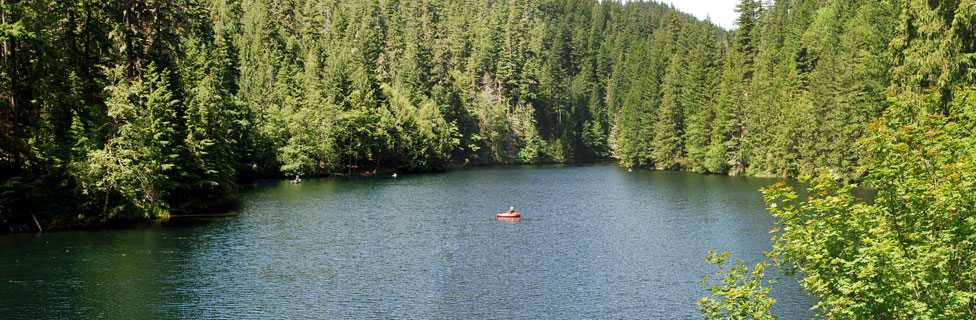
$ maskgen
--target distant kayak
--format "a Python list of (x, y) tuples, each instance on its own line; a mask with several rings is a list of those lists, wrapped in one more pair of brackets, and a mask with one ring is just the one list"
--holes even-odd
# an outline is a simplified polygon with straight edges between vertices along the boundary
[(511, 213), (505, 212), (501, 212), (503, 213), (497, 213), (497, 218), (519, 218), (521, 214), (517, 212)]

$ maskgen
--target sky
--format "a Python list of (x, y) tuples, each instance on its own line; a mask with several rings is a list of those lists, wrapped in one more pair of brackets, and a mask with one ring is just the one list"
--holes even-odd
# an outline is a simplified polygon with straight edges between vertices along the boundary
[(734, 12), (735, 6), (741, 1), (737, 0), (658, 0), (667, 4), (671, 4), (680, 11), (691, 14), (696, 17), (703, 20), (708, 16), (713, 23), (727, 29), (731, 29), (736, 27), (734, 22), (738, 15)]

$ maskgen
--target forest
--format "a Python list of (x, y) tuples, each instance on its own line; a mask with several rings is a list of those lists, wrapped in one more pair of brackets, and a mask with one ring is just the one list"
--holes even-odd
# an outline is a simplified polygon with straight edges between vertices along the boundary
[[(179, 212), (207, 210), (238, 189), (240, 181), (268, 177), (372, 174), (377, 172), (446, 170), (464, 165), (573, 162), (620, 157), (626, 166), (702, 169), (704, 158), (688, 161), (684, 149), (684, 105), (696, 106), (699, 131), (688, 130), (688, 137), (725, 139), (711, 136), (711, 89), (720, 73), (730, 33), (654, 2), (540, 1), (271, 1), (267, 0), (53, 1), (2, 1), (2, 59), (0, 142), (0, 232), (22, 232), (151, 219)], [(640, 125), (661, 106), (676, 121)], [(712, 171), (725, 173), (726, 163), (717, 159)], [(655, 127), (674, 131), (647, 136)], [(697, 70), (678, 68), (689, 61)]]
[[(814, 308), (830, 319), (971, 319), (976, 316), (976, 89), (976, 0), (741, 0), (735, 29), (729, 31), (657, 2), (577, 0), (0, 0), (0, 234), (103, 226), (216, 209), (247, 180), (293, 176), (363, 175), (439, 171), (480, 164), (562, 163), (613, 159), (626, 168), (791, 178), (809, 182), (806, 194), (778, 184), (763, 190), (770, 212), (779, 219), (768, 261), (750, 265), (729, 262), (729, 254), (711, 254), (721, 280), (699, 304), (706, 319), (772, 319), (766, 266), (795, 276), (819, 302)], [(869, 204), (851, 193), (856, 186), (868, 186), (878, 193)]]
[(972, 1), (787, 0), (766, 2), (744, 0), (738, 6), (737, 28), (729, 31), (656, 2), (575, 0), (449, 1), (436, 0), (308, 1), (242, 0), (154, 0), (1, 1), (0, 8), (0, 232), (26, 232), (150, 219), (178, 212), (209, 210), (238, 189), (241, 181), (265, 177), (341, 175), (449, 170), (464, 165), (571, 162), (617, 158), (623, 167), (798, 178), (829, 168), (845, 181), (861, 181), (871, 172), (863, 145), (877, 119), (894, 104), (915, 122), (933, 114), (951, 116), (972, 105), (953, 103), (973, 81), (974, 26)]
[[(759, 170), (801, 177), (807, 192), (799, 192), (781, 182), (762, 190), (770, 213), (778, 220), (766, 260), (749, 264), (731, 260), (731, 254), (711, 252), (706, 260), (718, 266), (710, 296), (697, 301), (706, 319), (775, 319), (772, 270), (797, 280), (817, 302), (812, 307), (822, 319), (973, 319), (976, 315), (976, 256), (976, 182), (976, 1), (904, 1), (777, 1), (754, 6), (748, 1), (741, 2), (739, 28), (734, 33), (716, 103), (720, 111), (728, 110), (730, 138), (726, 144), (730, 166), (736, 171), (734, 160), (742, 160), (745, 172)], [(853, 189), (866, 186), (876, 194), (869, 200), (859, 198)]]

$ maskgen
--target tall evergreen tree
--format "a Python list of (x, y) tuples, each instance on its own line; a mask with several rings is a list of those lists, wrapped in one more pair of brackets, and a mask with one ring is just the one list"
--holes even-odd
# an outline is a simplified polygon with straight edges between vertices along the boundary
[(679, 57), (681, 63), (685, 66), (684, 79), (681, 91), (681, 104), (684, 108), (685, 129), (683, 138), (685, 154), (689, 157), (689, 169), (698, 172), (706, 172), (705, 161), (711, 134), (713, 130), (712, 126), (715, 116), (712, 106), (712, 102), (720, 77), (718, 65), (718, 52), (715, 39), (716, 30), (714, 26), (707, 24), (693, 26), (682, 44), (688, 49), (688, 54)]
[[(920, 113), (927, 112), (948, 113), (947, 106), (956, 87), (976, 81), (970, 69), (975, 65), (973, 55), (976, 50), (976, 11), (972, 0), (914, 1), (906, 0), (898, 25), (896, 35), (891, 44), (894, 60), (892, 89), (904, 99), (912, 101), (914, 105), (929, 105), (932, 110), (919, 110)], [(942, 100), (940, 104), (922, 104), (921, 95), (933, 90), (938, 91)]]

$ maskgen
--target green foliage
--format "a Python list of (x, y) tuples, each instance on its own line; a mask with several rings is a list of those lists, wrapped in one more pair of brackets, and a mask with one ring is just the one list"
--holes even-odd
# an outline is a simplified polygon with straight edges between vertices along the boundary
[(157, 217), (162, 214), (166, 204), (164, 199), (172, 182), (167, 177), (178, 169), (175, 165), (179, 152), (178, 137), (173, 127), (176, 116), (175, 107), (177, 103), (169, 89), (169, 72), (156, 72), (154, 66), (150, 66), (144, 79), (126, 79), (124, 66), (106, 71), (112, 84), (105, 88), (108, 95), (106, 102), (108, 116), (113, 120), (108, 140), (102, 148), (89, 151), (81, 170), (75, 173), (81, 184), (81, 193), (90, 198), (93, 206), (99, 206), (102, 219), (134, 220)]
[[(969, 87), (955, 92), (949, 115), (932, 114), (922, 119), (915, 119), (915, 107), (903, 105), (899, 100), (879, 119), (872, 124), (872, 135), (864, 141), (864, 149), (868, 153), (866, 182), (878, 191), (871, 205), (852, 195), (853, 185), (840, 183), (838, 174), (825, 172), (812, 179), (807, 200), (800, 200), (796, 192), (779, 184), (763, 190), (771, 211), (780, 221), (772, 254), (777, 264), (803, 276), (800, 281), (819, 301), (816, 307), (829, 319), (971, 319), (974, 315), (976, 260), (969, 253), (976, 249), (976, 222), (972, 214), (976, 209), (976, 116), (976, 88)], [(924, 97), (926, 103), (938, 105), (942, 100), (937, 93)]]
[(237, 171), (242, 158), (242, 142), (247, 124), (247, 115), (242, 105), (235, 99), (226, 85), (230, 71), (223, 68), (230, 59), (222, 47), (208, 44), (192, 37), (187, 37), (181, 46), (186, 56), (180, 64), (180, 74), (184, 83), (181, 87), (185, 90), (186, 101), (182, 119), (186, 132), (182, 140), (185, 152), (180, 157), (181, 174), (169, 176), (177, 184), (172, 191), (175, 197), (195, 200), (177, 204), (187, 210), (207, 208), (212, 202), (224, 197), (236, 190)]
[[(770, 212), (779, 219), (770, 256), (781, 271), (794, 275), (819, 302), (813, 307), (828, 319), (972, 319), (976, 303), (973, 246), (976, 241), (976, 187), (976, 90), (965, 70), (970, 68), (971, 39), (973, 3), (950, 1), (909, 2), (903, 5), (885, 2), (850, 6), (848, 1), (829, 1), (818, 5), (813, 2), (777, 2), (761, 23), (791, 25), (767, 29), (770, 34), (789, 29), (780, 43), (760, 44), (754, 88), (757, 112), (784, 123), (796, 123), (798, 130), (746, 124), (744, 156), (748, 164), (776, 171), (807, 173), (822, 167), (810, 181), (805, 198), (781, 183), (763, 190)], [(878, 192), (872, 204), (854, 196), (852, 190), (858, 186), (844, 182), (856, 177)], [(798, 105), (797, 109), (781, 114), (774, 109), (778, 99)], [(887, 83), (895, 90), (887, 95), (889, 106), (881, 112)], [(791, 156), (792, 165), (765, 155)], [(768, 292), (751, 292), (746, 297), (760, 298)], [(799, 143), (799, 153), (782, 147)], [(782, 5), (791, 5), (790, 15), (783, 16)], [(726, 274), (726, 282), (742, 277)], [(786, 68), (776, 67), (777, 61), (786, 61)], [(880, 117), (866, 125), (877, 113)]]
[[(765, 277), (765, 268), (770, 265), (765, 262), (756, 263), (752, 268), (747, 267), (742, 260), (738, 260), (736, 264), (728, 267), (726, 265), (730, 252), (719, 254), (710, 250), (706, 261), (715, 265), (720, 269), (715, 275), (723, 283), (709, 288), (712, 296), (718, 299), (703, 298), (696, 302), (700, 307), (700, 311), (705, 319), (763, 319), (768, 320), (779, 318), (770, 314), (770, 309), (777, 301), (767, 295), (772, 291), (764, 284), (776, 284), (775, 280), (764, 281)], [(707, 283), (709, 279), (705, 278), (700, 282)]]
[[(921, 115), (930, 112), (946, 113), (957, 86), (971, 84), (976, 80), (970, 70), (976, 65), (968, 55), (976, 51), (976, 3), (972, 0), (943, 0), (941, 1), (906, 1), (897, 22), (897, 35), (891, 42), (893, 59), (895, 63), (892, 73), (892, 89), (900, 94), (905, 101), (916, 107), (926, 106), (929, 110), (914, 110)], [(923, 97), (933, 88), (939, 92), (940, 103), (923, 103)]]
[(682, 44), (689, 52), (678, 60), (687, 68), (684, 77), (681, 88), (680, 102), (684, 109), (684, 151), (688, 156), (691, 163), (688, 169), (698, 172), (704, 172), (709, 171), (706, 162), (711, 136), (720, 126), (713, 127), (713, 122), (716, 116), (713, 104), (718, 83), (720, 79), (719, 54), (716, 49), (715, 32), (706, 23), (692, 28), (692, 34), (685, 38)]
[(451, 151), (460, 142), (451, 135), (457, 129), (452, 125), (447, 123), (440, 113), (440, 109), (433, 101), (427, 100), (422, 101), (420, 106), (413, 105), (407, 96), (402, 93), (401, 89), (382, 85), (384, 100), (389, 102), (389, 113), (381, 120), (392, 134), (392, 148), (397, 160), (403, 162), (405, 167), (410, 170), (421, 170), (431, 168), (438, 169), (443, 168), (449, 163)]
[[(862, 156), (852, 147), (869, 132), (866, 125), (881, 114), (888, 87), (918, 107), (923, 86), (937, 86), (944, 111), (956, 86), (972, 81), (972, 1), (885, 2), (867, 1), (743, 1), (738, 7), (738, 29), (730, 32), (656, 2), (576, 1), (333, 1), (209, 0), (97, 1), (83, 5), (69, 1), (38, 0), (0, 4), (0, 169), (12, 181), (2, 201), (7, 230), (27, 230), (33, 218), (8, 208), (33, 208), (41, 224), (82, 225), (116, 218), (156, 216), (171, 210), (200, 210), (233, 192), (241, 178), (441, 170), (470, 163), (570, 162), (617, 157), (624, 166), (720, 173), (794, 176), (831, 166), (847, 179), (860, 179)], [(82, 204), (67, 211), (50, 204), (55, 194)]]
[(635, 40), (628, 51), (625, 70), (625, 78), (629, 80), (624, 83), (624, 96), (619, 117), (617, 136), (617, 154), (624, 166), (631, 167), (649, 166), (652, 152), (653, 133), (649, 131), (656, 120), (655, 103), (654, 99), (657, 94), (658, 83), (648, 70), (652, 70), (653, 57), (644, 40)]
[(684, 130), (683, 117), (683, 107), (680, 100), (682, 88), (679, 68), (680, 60), (672, 59), (662, 81), (662, 92), (661, 103), (658, 111), (659, 115), (653, 126), (654, 132), (654, 150), (653, 159), (657, 166), (666, 169), (680, 169), (679, 163), (684, 156), (682, 136)]

